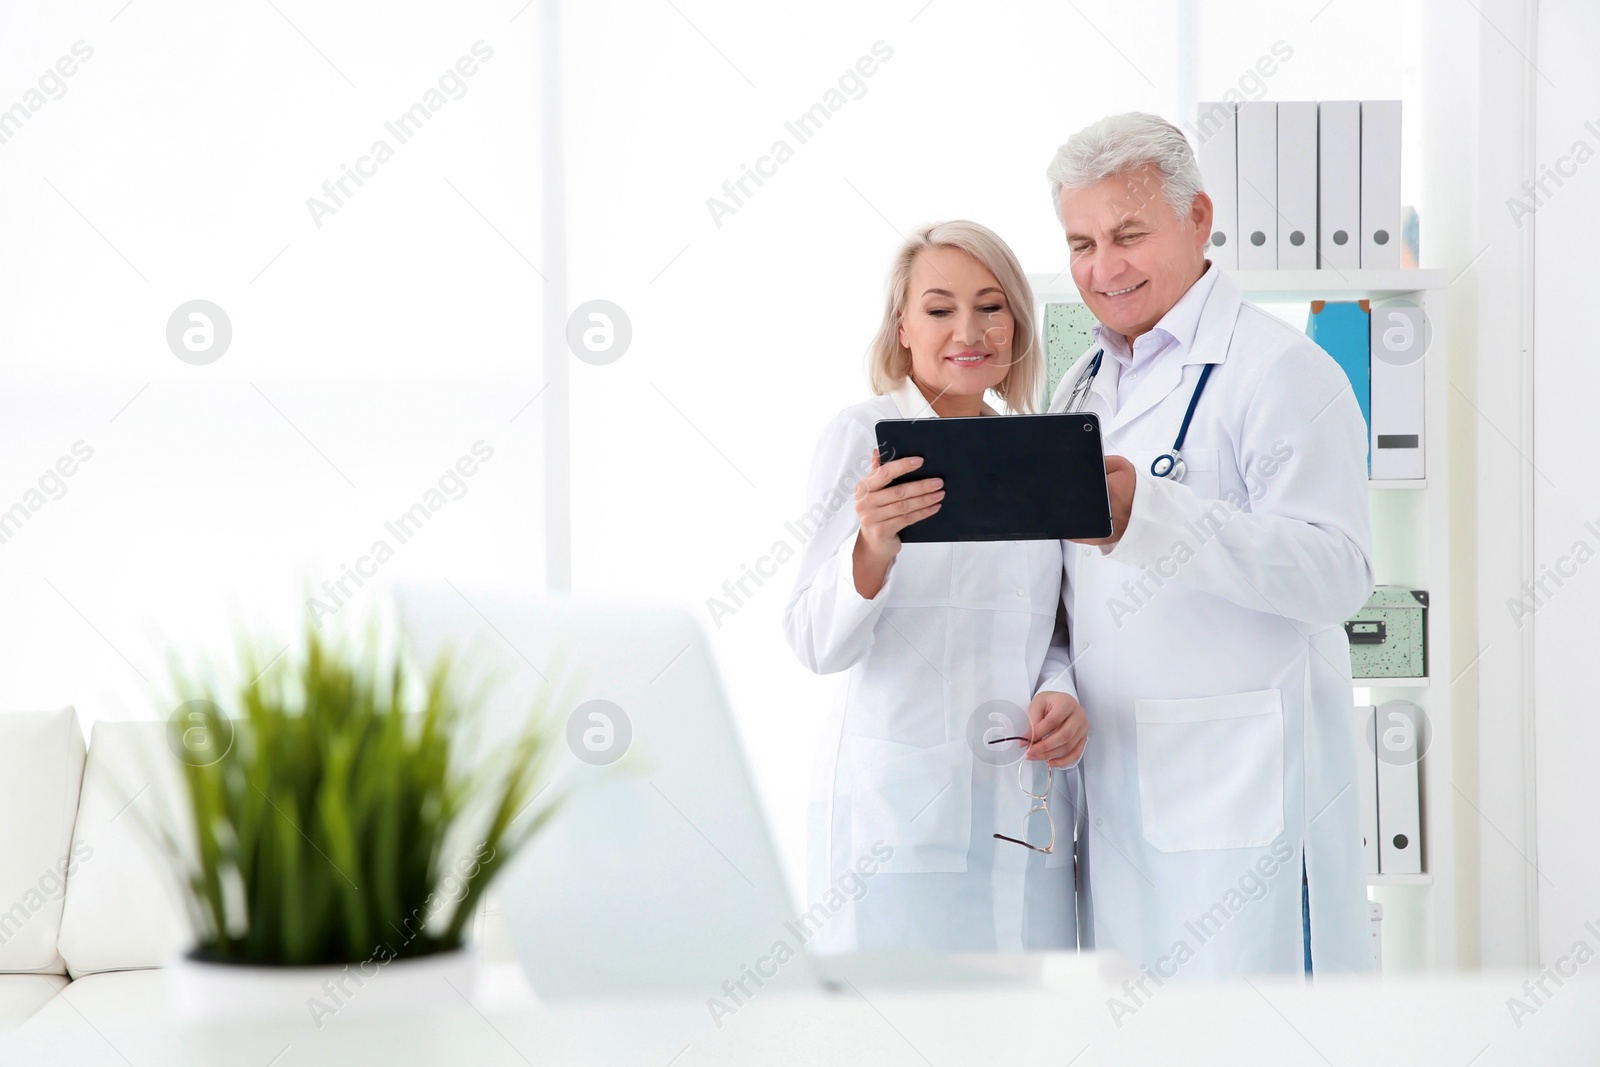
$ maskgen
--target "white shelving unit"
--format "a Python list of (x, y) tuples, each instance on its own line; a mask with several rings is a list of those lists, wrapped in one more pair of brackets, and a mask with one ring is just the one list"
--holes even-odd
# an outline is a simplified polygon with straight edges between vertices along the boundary
[[(1424, 874), (1369, 876), (1369, 896), (1384, 905), (1383, 959), (1385, 972), (1455, 968), (1457, 961), (1453, 751), (1455, 731), (1450, 699), (1455, 673), (1451, 657), (1452, 619), (1456, 610), (1448, 583), (1453, 551), (1449, 491), (1447, 340), (1447, 271), (1426, 269), (1230, 271), (1249, 301), (1262, 304), (1308, 303), (1313, 300), (1408, 299), (1422, 308), (1432, 333), (1426, 356), (1425, 441), (1427, 478), (1412, 481), (1372, 480), (1369, 484), (1377, 582), (1430, 591), (1426, 654), (1429, 677), (1418, 679), (1362, 679), (1352, 683), (1376, 704), (1402, 698), (1424, 708), (1432, 738), (1419, 766)], [(1081, 301), (1068, 271), (1028, 275), (1037, 304)]]

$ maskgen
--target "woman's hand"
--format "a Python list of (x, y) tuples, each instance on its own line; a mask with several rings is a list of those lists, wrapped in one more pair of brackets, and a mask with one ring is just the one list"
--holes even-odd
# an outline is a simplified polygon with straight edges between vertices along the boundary
[(1077, 762), (1083, 753), (1088, 733), (1087, 716), (1078, 701), (1069, 694), (1045, 690), (1035, 697), (1028, 708), (1031, 734), (1035, 739), (1026, 750), (1025, 759), (1048, 759), (1048, 767), (1055, 768), (1069, 766)]
[(922, 479), (890, 487), (891, 481), (923, 465), (922, 457), (910, 457), (881, 464), (877, 449), (872, 453), (872, 469), (856, 486), (856, 511), (861, 524), (853, 554), (854, 579), (858, 593), (866, 599), (876, 596), (886, 579), (888, 569), (903, 545), (898, 535), (905, 527), (937, 512), (944, 495), (942, 478)]

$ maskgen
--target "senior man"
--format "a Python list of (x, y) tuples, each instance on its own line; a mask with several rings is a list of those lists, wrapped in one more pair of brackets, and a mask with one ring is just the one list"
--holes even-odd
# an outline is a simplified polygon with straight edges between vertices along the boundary
[(1090, 125), (1060, 147), (1047, 172), (1079, 292), (1099, 322), (1096, 342), (1061, 383), (1050, 409), (1095, 411), (1104, 432), (1114, 528), (1103, 542), (1063, 543), (1072, 666), (1043, 688), (1075, 696), (1094, 724), (1083, 761), (1088, 816), (1079, 876), (1087, 883), (1093, 944), (1123, 952), (1159, 981), (1182, 975), (1359, 970), (1371, 967), (1358, 803), (1349, 652), (1343, 625), (1374, 589), (1366, 483), (1367, 431), (1352, 390), (1336, 363), (1300, 332), (1243, 300), (1236, 282), (1206, 258), (1213, 212), (1190, 147), (1180, 130), (1156, 116), (1124, 113)]

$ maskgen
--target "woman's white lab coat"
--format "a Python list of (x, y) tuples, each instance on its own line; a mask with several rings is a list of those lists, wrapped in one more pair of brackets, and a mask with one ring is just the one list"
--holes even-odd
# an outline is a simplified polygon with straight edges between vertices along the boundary
[[(1073, 830), (1079, 784), (1076, 769), (1055, 770), (1050, 804), (1057, 826), (1055, 852), (1047, 856), (992, 837), (995, 831), (1019, 837), (1028, 803), (1019, 784), (1017, 763), (997, 767), (974, 757), (967, 735), (975, 712), (991, 737), (998, 736), (986, 714), (1003, 701), (1022, 717), (1041, 680), (1065, 669), (1064, 638), (1055, 628), (1062, 577), (1058, 542), (905, 544), (877, 596), (866, 600), (854, 588), (852, 554), (858, 528), (853, 487), (869, 469), (878, 419), (937, 417), (909, 378), (894, 393), (851, 406), (829, 423), (816, 448), (809, 481), (806, 543), (784, 620), (788, 643), (810, 671), (844, 676), (822, 733), (809, 812), (809, 905), (841, 889), (849, 904), (830, 919), (811, 946), (824, 952), (904, 947), (951, 951), (1008, 951), (1076, 948)], [(891, 854), (868, 880), (850, 874), (887, 851)], [(1043, 761), (1029, 761), (1030, 787), (1037, 793), (1045, 780)]]
[[(1343, 624), (1373, 590), (1364, 423), (1348, 382), (1334, 361), (1292, 327), (1243, 302), (1237, 284), (1222, 273), (1204, 306), (1193, 346), (1178, 359), (1157, 360), (1148, 378), (1111, 414), (1112, 374), (1097, 375), (1085, 409), (1100, 413), (1107, 452), (1125, 455), (1138, 471), (1132, 519), (1114, 550), (1063, 543), (1073, 666), (1046, 688), (1077, 692), (1092, 727), (1081, 766), (1086, 790), (1086, 870), (1095, 947), (1115, 949), (1163, 977), (1301, 970), (1301, 855), (1308, 872), (1313, 964), (1318, 973), (1371, 967), (1355, 766), (1350, 660)], [(1205, 363), (1216, 363), (1181, 451), (1189, 469), (1182, 484), (1150, 476), (1151, 459), (1169, 450)], [(1061, 410), (1076, 374), (1068, 374), (1051, 408)]]

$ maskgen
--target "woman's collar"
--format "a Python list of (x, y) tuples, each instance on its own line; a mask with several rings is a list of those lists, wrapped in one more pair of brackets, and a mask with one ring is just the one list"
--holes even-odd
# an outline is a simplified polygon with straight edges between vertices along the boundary
[[(939, 417), (918, 386), (908, 375), (901, 379), (890, 393), (902, 418), (913, 419)], [(1000, 413), (985, 400), (981, 402), (981, 415), (996, 415)]]

